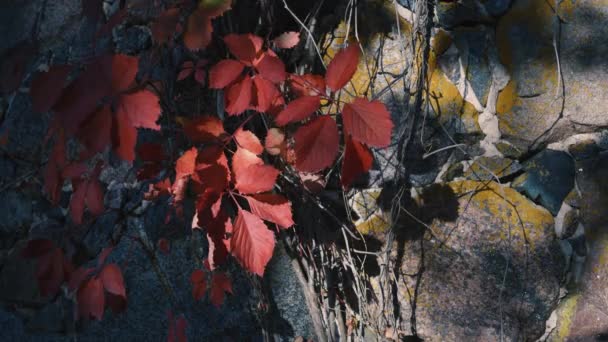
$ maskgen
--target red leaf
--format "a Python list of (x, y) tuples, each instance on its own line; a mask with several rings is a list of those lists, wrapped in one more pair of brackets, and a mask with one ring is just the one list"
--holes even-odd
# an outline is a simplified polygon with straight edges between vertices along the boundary
[(226, 107), (225, 109), (228, 114), (233, 115), (237, 115), (245, 111), (250, 105), (251, 99), (252, 85), (252, 81), (249, 76), (245, 76), (241, 81), (236, 83), (232, 85), (225, 91)]
[(195, 163), (197, 156), (197, 150), (194, 146), (189, 150), (185, 151), (182, 155), (176, 162), (175, 171), (176, 169), (176, 179), (188, 176), (194, 173), (195, 169)]
[(355, 73), (359, 60), (360, 51), (358, 44), (351, 44), (346, 48), (337, 53), (329, 64), (327, 68), (325, 79), (328, 87), (335, 92), (345, 86)]
[(391, 141), (391, 133), (393, 126), (390, 115), (384, 104), (378, 101), (369, 101), (363, 98), (356, 98), (352, 103), (344, 105), (343, 113), (342, 114), (345, 133), (352, 135), (353, 139), (374, 147), (383, 148), (388, 146)]
[(252, 213), (260, 217), (261, 219), (275, 223), (283, 228), (288, 228), (295, 224), (292, 217), (292, 212), (291, 203), (283, 196), (275, 194), (258, 194), (260, 195), (246, 197)]
[(257, 155), (261, 154), (264, 149), (260, 141), (257, 136), (250, 131), (240, 128), (234, 133), (234, 137), (237, 144), (240, 147), (250, 151)]
[(224, 37), (224, 41), (232, 55), (247, 65), (252, 65), (252, 64), (256, 58), (258, 53), (261, 49), (262, 43), (262, 39), (258, 37), (251, 34), (230, 34)]
[(279, 155), (285, 148), (285, 135), (280, 129), (276, 128), (272, 128), (268, 130), (267, 135), (265, 141), (265, 148), (267, 152), (271, 155)]
[(133, 127), (148, 128), (155, 130), (160, 130), (160, 126), (156, 122), (160, 115), (161, 110), (158, 98), (155, 94), (147, 90), (142, 90), (135, 93), (121, 96), (117, 108), (117, 116), (126, 116)]
[(112, 129), (113, 133), (112, 139), (115, 153), (124, 160), (131, 162), (135, 159), (135, 148), (137, 137), (137, 130), (131, 123), (126, 115), (115, 116)]
[(284, 49), (288, 49), (292, 48), (298, 44), (300, 39), (300, 34), (299, 32), (295, 32), (291, 31), (293, 32), (286, 32), (277, 37), (273, 40), (274, 44), (279, 48)]
[(289, 84), (293, 93), (298, 97), (303, 96), (307, 96), (324, 95), (326, 92), (326, 87), (325, 80), (322, 76), (318, 75), (310, 74), (306, 74), (302, 75), (291, 75)]
[(225, 166), (217, 164), (213, 164), (211, 165), (197, 170), (196, 174), (192, 175), (194, 180), (202, 185), (203, 192), (208, 189), (213, 192), (217, 194), (221, 194), (228, 187), (229, 181), (229, 177), (228, 170)]
[(78, 308), (80, 316), (90, 317), (91, 316), (99, 320), (103, 318), (105, 300), (104, 295), (103, 285), (101, 280), (95, 277), (89, 280), (78, 292)]
[(186, 136), (195, 143), (201, 143), (216, 142), (225, 136), (226, 134), (224, 130), (222, 121), (216, 117), (208, 116), (203, 116), (190, 120), (186, 120), (182, 123)]
[(219, 62), (212, 67), (209, 74), (210, 78), (209, 83), (209, 87), (215, 89), (222, 89), (232, 83), (240, 76), (244, 69), (245, 65), (238, 61), (228, 59), (224, 59)]
[(85, 280), (94, 270), (95, 269), (91, 268), (79, 267), (76, 271), (71, 274), (69, 280), (68, 284), (68, 288), (70, 291), (74, 291), (80, 287), (80, 286)]
[(176, 30), (176, 27), (179, 20), (179, 8), (170, 8), (161, 13), (161, 14), (151, 26), (151, 30), (153, 39), (159, 44), (166, 43), (171, 39)]
[(26, 246), (22, 250), (20, 255), (24, 258), (37, 258), (49, 253), (55, 248), (55, 244), (52, 240), (44, 239), (33, 239), (28, 241)]
[(285, 80), (286, 77), (285, 66), (279, 58), (268, 54), (264, 54), (264, 55), (255, 67), (261, 76), (274, 83), (279, 83)]
[(320, 105), (320, 96), (303, 96), (294, 100), (287, 105), (284, 110), (279, 113), (275, 119), (275, 123), (279, 126), (283, 126), (289, 123), (303, 120), (311, 116), (315, 112), (319, 109)]
[(30, 88), (30, 92), (32, 99), (33, 110), (36, 112), (47, 112), (55, 104), (62, 94), (64, 86), (68, 76), (72, 69), (72, 67), (67, 65), (56, 65), (51, 67), (48, 72), (37, 74), (33, 80)]
[(239, 209), (238, 213), (234, 226), (234, 232), (231, 241), (231, 252), (242, 266), (249, 271), (263, 277), (265, 268), (272, 255), (275, 243), (274, 235), (259, 217), (245, 210)]
[(294, 135), (296, 159), (296, 168), (301, 171), (312, 172), (319, 171), (329, 166), (333, 163), (339, 148), (339, 137), (336, 123), (330, 116), (322, 116), (315, 119), (309, 123), (299, 128)]
[(103, 106), (86, 120), (78, 133), (79, 140), (93, 153), (103, 152), (111, 142), (112, 114), (108, 106)]
[(218, 272), (213, 274), (211, 282), (211, 290), (210, 297), (212, 304), (217, 307), (221, 306), (224, 300), (224, 292), (232, 293), (232, 287), (230, 279), (226, 275), (226, 274), (222, 272)]
[(190, 279), (192, 286), (192, 294), (195, 301), (200, 300), (204, 296), (207, 289), (206, 275), (203, 270), (198, 269), (193, 272)]
[(62, 170), (61, 174), (62, 178), (67, 179), (71, 179), (80, 178), (86, 173), (87, 173), (89, 168), (87, 163), (85, 162), (74, 162), (70, 164), (69, 164)]
[(122, 273), (120, 269), (117, 264), (107, 264), (102, 270), (99, 275), (99, 278), (102, 280), (105, 290), (113, 294), (126, 298), (126, 293), (124, 281)]
[(38, 265), (36, 274), (41, 295), (44, 296), (54, 296), (59, 291), (60, 287), (64, 280), (65, 275), (64, 270), (64, 256), (63, 251), (59, 248), (55, 248), (52, 252), (41, 257), (38, 261)]
[(187, 322), (185, 317), (181, 316), (176, 320), (175, 324), (176, 336), (177, 342), (185, 342), (187, 341), (186, 332), (187, 326)]
[(157, 143), (142, 143), (137, 148), (137, 154), (139, 158), (143, 161), (148, 162), (156, 162), (154, 163), (162, 162), (166, 157), (165, 153), (161, 144)]
[(166, 255), (168, 255), (170, 252), (170, 246), (169, 241), (165, 238), (161, 238), (160, 240), (159, 238), (157, 245), (160, 252)]
[(353, 140), (348, 134), (345, 138), (345, 151), (341, 174), (341, 183), (344, 188), (349, 188), (353, 181), (363, 174), (368, 172), (372, 165), (373, 160), (373, 156), (370, 150), (365, 145)]
[(252, 109), (253, 109), (259, 112), (266, 112), (271, 108), (273, 100), (279, 96), (280, 96), (280, 93), (272, 82), (258, 75), (253, 78), (252, 99)]
[(248, 194), (269, 191), (274, 187), (279, 171), (270, 165), (264, 165), (263, 160), (258, 157), (253, 153), (243, 148), (237, 148), (232, 160), (232, 168), (235, 179), (235, 188), (244, 194)]
[(98, 179), (94, 178), (88, 181), (86, 200), (86, 204), (91, 214), (95, 216), (102, 214), (104, 211), (104, 196), (102, 188), (100, 183)]
[(84, 211), (85, 201), (87, 186), (87, 182), (83, 180), (77, 179), (72, 182), (74, 190), (71, 197), (70, 204), (70, 215), (74, 223), (78, 225), (82, 223), (82, 218)]
[(183, 38), (185, 46), (191, 50), (199, 50), (206, 47), (211, 42), (213, 27), (212, 28), (211, 18), (205, 13), (204, 9), (200, 7), (189, 16), (186, 31)]
[(139, 58), (121, 54), (115, 54), (112, 58), (111, 83), (112, 88), (115, 93), (127, 90), (135, 80), (135, 77), (138, 71)]

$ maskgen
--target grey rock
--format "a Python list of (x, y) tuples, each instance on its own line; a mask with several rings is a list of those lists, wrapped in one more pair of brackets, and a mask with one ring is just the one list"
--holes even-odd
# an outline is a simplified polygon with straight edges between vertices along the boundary
[(575, 160), (580, 160), (584, 159), (593, 158), (599, 154), (601, 150), (599, 146), (592, 140), (582, 141), (568, 146), (568, 152), (572, 155)]
[(492, 157), (487, 157), (483, 156), (474, 160), (467, 170), (465, 171), (464, 176), (465, 177), (472, 180), (492, 180), (495, 176), (499, 178), (510, 176), (521, 170), (521, 166), (518, 161), (496, 156)]
[(102, 249), (111, 245), (112, 238), (116, 228), (116, 225), (119, 219), (119, 213), (115, 211), (108, 211), (95, 219), (95, 223), (89, 227), (85, 237), (82, 242), (86, 249), (88, 255), (91, 257), (97, 256)]
[(565, 152), (552, 150), (544, 150), (539, 153), (523, 164), (523, 168), (526, 172), (514, 180), (512, 186), (519, 191), (524, 193), (530, 198), (540, 203), (556, 216), (563, 200), (570, 192), (573, 188), (574, 184), (574, 162), (570, 156)]
[(498, 150), (500, 152), (506, 157), (514, 159), (518, 159), (522, 157), (524, 153), (525, 152), (519, 149), (516, 145), (511, 143), (512, 142), (504, 141), (498, 141), (495, 145), (495, 146)]
[(136, 54), (142, 51), (151, 46), (152, 41), (151, 34), (150, 30), (145, 26), (132, 26), (116, 32), (115, 38), (116, 48), (118, 52), (126, 54)]
[(23, 193), (11, 190), (0, 193), (0, 217), (3, 217), (0, 221), (0, 232), (4, 234), (15, 233), (31, 224), (32, 220), (32, 199), (23, 194)]

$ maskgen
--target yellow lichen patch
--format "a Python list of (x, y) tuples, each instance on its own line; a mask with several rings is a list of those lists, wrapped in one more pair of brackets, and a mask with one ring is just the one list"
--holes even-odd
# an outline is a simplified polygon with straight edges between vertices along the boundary
[(372, 235), (385, 232), (390, 227), (388, 215), (383, 212), (379, 207), (376, 202), (380, 194), (380, 189), (365, 189), (354, 194), (349, 202), (349, 204), (358, 218), (354, 223), (357, 230), (362, 234), (370, 234)]
[(481, 132), (478, 122), (478, 113), (473, 105), (463, 100), (462, 96), (456, 87), (438, 67), (432, 74), (429, 85), (430, 94), (429, 98), (434, 112), (438, 115), (438, 119), (442, 124), (446, 124), (450, 119), (456, 116), (462, 121), (467, 132)]
[[(470, 199), (472, 204), (488, 213), (495, 219), (499, 221), (503, 227), (511, 228), (510, 233), (512, 237), (517, 237), (523, 241), (523, 237), (522, 225), (525, 232), (525, 238), (533, 249), (534, 241), (544, 236), (546, 227), (552, 227), (553, 223), (553, 217), (549, 211), (535, 204), (512, 188), (504, 187), (495, 182), (461, 181), (448, 183), (458, 196), (466, 196), (465, 198)], [(507, 238), (506, 232), (501, 238)], [(461, 206), (460, 211), (467, 210)]]
[(557, 309), (558, 322), (557, 329), (555, 334), (551, 336), (549, 341), (556, 342), (565, 341), (569, 335), (571, 326), (574, 316), (576, 312), (578, 299), (581, 297), (577, 294), (570, 296), (566, 297), (559, 305)]

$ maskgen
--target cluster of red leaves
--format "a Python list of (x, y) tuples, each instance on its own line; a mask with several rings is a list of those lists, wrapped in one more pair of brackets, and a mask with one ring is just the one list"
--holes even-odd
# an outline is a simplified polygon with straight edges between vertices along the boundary
[[(221, 306), (224, 300), (225, 293), (232, 293), (232, 285), (230, 280), (224, 272), (217, 271), (212, 274), (209, 295), (210, 300), (213, 305), (217, 307)], [(198, 269), (191, 274), (192, 296), (197, 301), (203, 298), (207, 292), (207, 275), (208, 273), (200, 269)]]
[(106, 304), (115, 312), (122, 312), (126, 306), (126, 291), (121, 269), (115, 264), (105, 264), (105, 260), (113, 249), (107, 248), (99, 255), (97, 267), (93, 268), (80, 267), (75, 269), (69, 257), (64, 254), (63, 250), (50, 240), (42, 239), (29, 240), (27, 246), (20, 252), (23, 257), (37, 260), (36, 278), (42, 296), (55, 296), (64, 283), (68, 292), (76, 294), (78, 304), (75, 317), (102, 319)]
[[(369, 147), (383, 148), (389, 146), (393, 124), (388, 111), (380, 101), (370, 101), (362, 97), (355, 98), (352, 103), (341, 103), (337, 92), (347, 84), (355, 73), (359, 61), (360, 47), (354, 43), (338, 53), (328, 66), (325, 77), (311, 74), (301, 75), (290, 75), (286, 73), (284, 64), (272, 50), (264, 50), (262, 38), (249, 34), (240, 35), (230, 34), (223, 39), (235, 59), (223, 59), (210, 69), (209, 88), (224, 89), (227, 114), (237, 115), (249, 109), (274, 115), (274, 123), (279, 127), (295, 124), (296, 129), (291, 136), (294, 142), (295, 166), (301, 172), (318, 172), (332, 165), (337, 157), (340, 147), (340, 135), (336, 121), (331, 115), (320, 115), (321, 103), (324, 99), (331, 105), (335, 104), (343, 119), (344, 149), (341, 178), (344, 187), (348, 188), (357, 177), (368, 171), (372, 164), (373, 158)], [(268, 150), (275, 154), (279, 154), (285, 141), (283, 132), (277, 128), (269, 132), (266, 142)], [(293, 46), (293, 40), (297, 39), (296, 35), (284, 34), (277, 38), (274, 45), (283, 46)], [(284, 95), (279, 88), (287, 79), (293, 98), (287, 105)]]
[[(93, 215), (103, 212), (103, 192), (98, 180), (101, 166), (97, 166), (91, 173), (86, 163), (109, 146), (123, 160), (134, 161), (137, 128), (161, 129), (156, 123), (161, 112), (157, 97), (154, 93), (135, 84), (135, 79), (138, 69), (138, 58), (125, 55), (108, 55), (97, 58), (89, 64), (79, 76), (65, 87), (69, 75), (74, 67), (63, 65), (57, 65), (50, 67), (49, 71), (37, 75), (32, 82), (31, 91), (34, 110), (40, 112), (53, 110), (56, 114), (48, 136), (55, 136), (54, 147), (44, 172), (45, 189), (51, 200), (56, 203), (64, 180), (71, 180), (74, 190), (70, 206), (72, 220), (77, 224), (81, 223), (85, 203)], [(65, 142), (69, 138), (75, 138), (83, 145), (77, 160), (67, 161)]]

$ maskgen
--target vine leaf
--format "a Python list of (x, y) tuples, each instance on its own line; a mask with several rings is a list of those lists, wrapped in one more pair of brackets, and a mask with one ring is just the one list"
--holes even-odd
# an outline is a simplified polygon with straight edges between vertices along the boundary
[(106, 264), (99, 275), (104, 287), (107, 292), (117, 295), (123, 298), (126, 298), (126, 291), (123, 276), (121, 271), (117, 264)]
[(253, 65), (257, 58), (258, 54), (261, 50), (263, 43), (262, 39), (252, 34), (229, 34), (224, 37), (224, 41), (232, 55), (233, 55), (243, 63), (249, 66)]
[(232, 160), (232, 168), (235, 180), (235, 187), (241, 194), (250, 194), (269, 191), (274, 187), (279, 171), (270, 165), (265, 165), (262, 159), (258, 157), (252, 152), (243, 148), (237, 148)]
[(311, 116), (315, 112), (319, 109), (320, 105), (320, 96), (302, 96), (292, 101), (279, 113), (275, 119), (275, 123), (279, 126), (284, 126), (289, 123), (301, 121)]
[(146, 90), (142, 90), (135, 93), (121, 96), (117, 108), (116, 116), (124, 120), (128, 120), (133, 127), (147, 128), (155, 130), (160, 130), (160, 126), (156, 122), (160, 116), (161, 108), (156, 95), (150, 91)]
[(168, 43), (172, 37), (176, 30), (177, 25), (179, 21), (180, 12), (179, 8), (169, 8), (161, 13), (159, 17), (153, 22), (150, 29), (154, 40), (157, 44)]
[(265, 151), (271, 155), (278, 155), (282, 153), (286, 149), (285, 142), (285, 135), (281, 129), (275, 128), (270, 128), (267, 133), (265, 141)]
[(232, 293), (232, 285), (230, 280), (225, 273), (221, 272), (217, 272), (213, 274), (211, 282), (210, 298), (213, 305), (217, 307), (221, 306), (224, 300), (225, 293)]
[(226, 136), (226, 132), (224, 130), (222, 121), (216, 117), (210, 116), (202, 116), (190, 120), (185, 118), (181, 120), (185, 135), (194, 143), (207, 143), (218, 142)]
[(231, 241), (231, 253), (244, 268), (251, 272), (260, 276), (263, 276), (265, 268), (271, 257), (274, 249), (275, 242), (274, 235), (257, 215), (243, 209), (239, 209), (234, 226), (234, 232)]
[(176, 179), (177, 179), (192, 175), (195, 171), (195, 162), (197, 158), (197, 150), (194, 146), (192, 148), (184, 152), (176, 162), (175, 170), (176, 172)]
[(49, 111), (52, 106), (57, 102), (61, 95), (68, 76), (72, 69), (72, 67), (67, 65), (55, 65), (49, 68), (48, 72), (37, 74), (33, 80), (30, 89), (32, 100), (33, 111), (42, 113)]
[(245, 66), (244, 64), (238, 61), (228, 59), (224, 59), (219, 62), (212, 67), (209, 73), (209, 87), (215, 89), (222, 89), (227, 86), (234, 82), (242, 73)]
[(364, 145), (354, 140), (348, 134), (345, 138), (345, 151), (341, 174), (341, 183), (344, 188), (349, 188), (352, 183), (360, 176), (365, 173), (368, 172), (372, 165), (373, 160), (373, 156), (370, 150)]
[(197, 301), (204, 297), (207, 289), (207, 284), (205, 272), (203, 270), (197, 269), (191, 275), (190, 279), (192, 286), (192, 295), (195, 301)]
[(249, 108), (251, 100), (252, 94), (252, 81), (249, 75), (247, 75), (240, 81), (235, 83), (228, 87), (225, 91), (226, 107), (225, 109), (228, 114), (233, 115), (237, 115), (243, 112)]
[(345, 104), (342, 115), (345, 132), (349, 134), (356, 140), (371, 146), (381, 148), (387, 147), (391, 141), (391, 133), (393, 125), (390, 115), (384, 104), (378, 101), (369, 101), (363, 98), (357, 98), (351, 103)]
[(285, 65), (278, 57), (270, 55), (269, 53), (265, 53), (257, 64), (256, 69), (262, 77), (274, 83), (279, 83), (285, 80), (287, 75), (285, 71)]
[(96, 277), (92, 277), (78, 292), (78, 308), (80, 317), (93, 317), (101, 321), (104, 312), (105, 298), (103, 285), (101, 280)]
[(265, 150), (257, 136), (250, 131), (240, 128), (234, 133), (234, 137), (239, 147), (243, 148), (257, 155), (261, 154)]
[(304, 96), (309, 96), (322, 95), (326, 93), (326, 85), (325, 80), (323, 76), (311, 74), (306, 74), (302, 75), (291, 75), (289, 81), (289, 85), (291, 90), (297, 97)]
[(300, 33), (291, 31), (290, 32), (286, 32), (280, 35), (273, 40), (273, 42), (277, 48), (284, 49), (289, 49), (294, 47), (299, 43), (300, 39)]
[(280, 93), (274, 84), (270, 81), (258, 75), (253, 78), (252, 98), (251, 109), (255, 110), (259, 112), (268, 112), (272, 105), (274, 100), (278, 97), (280, 97)]
[(292, 210), (291, 203), (283, 196), (275, 194), (260, 194), (253, 196), (245, 196), (248, 202), (252, 213), (260, 217), (261, 219), (275, 223), (284, 229), (291, 227), (294, 223), (292, 216)]
[(310, 172), (316, 172), (330, 166), (333, 162), (338, 152), (339, 146), (339, 136), (336, 123), (330, 116), (322, 116), (317, 118), (305, 125), (301, 127), (294, 133), (296, 161), (296, 168), (301, 171)]
[(354, 74), (357, 68), (359, 62), (360, 52), (359, 44), (352, 44), (337, 53), (329, 64), (327, 68), (325, 79), (328, 87), (334, 92), (338, 91), (347, 84)]

